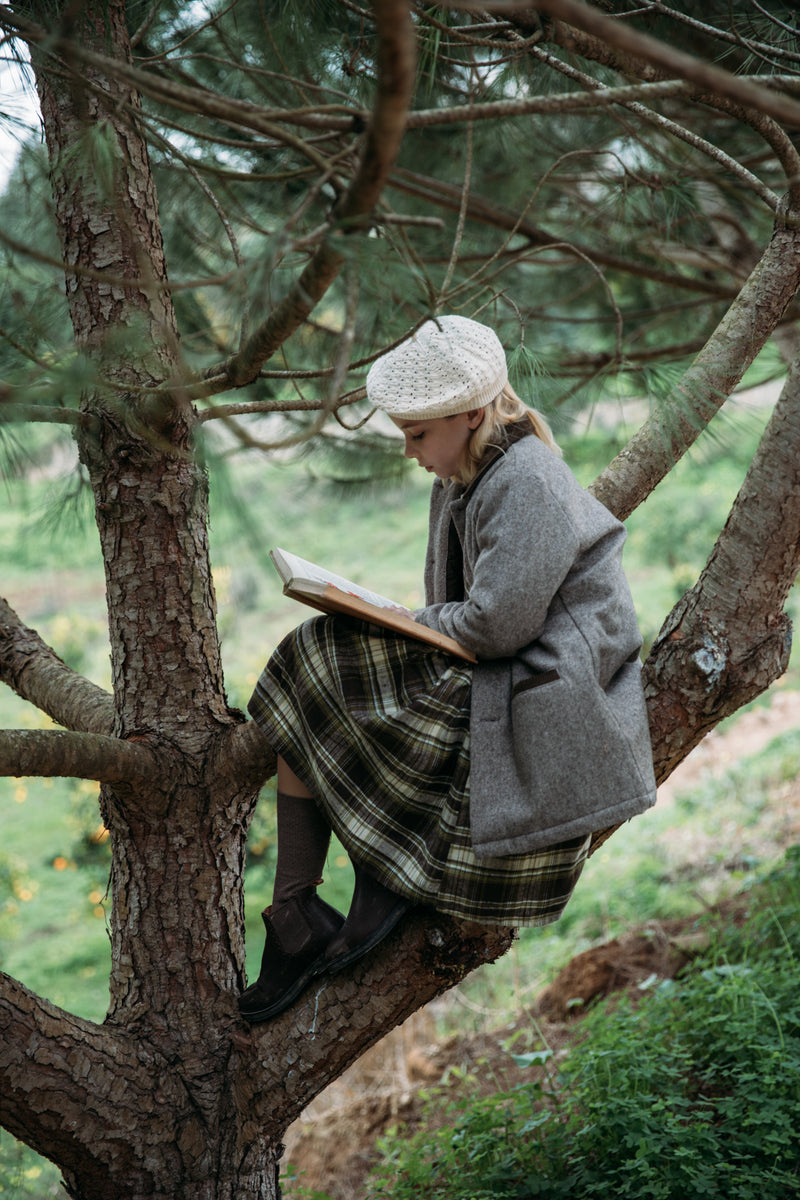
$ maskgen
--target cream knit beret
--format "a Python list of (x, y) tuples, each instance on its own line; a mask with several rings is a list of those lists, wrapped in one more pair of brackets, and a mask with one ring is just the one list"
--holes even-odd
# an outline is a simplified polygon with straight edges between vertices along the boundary
[(408, 339), (375, 361), (367, 374), (366, 387), (369, 401), (392, 417), (409, 420), (423, 420), (446, 416), (485, 406), (498, 396), (509, 379), (505, 355), (497, 335), (487, 326), (461, 316), (444, 316), (427, 321)]

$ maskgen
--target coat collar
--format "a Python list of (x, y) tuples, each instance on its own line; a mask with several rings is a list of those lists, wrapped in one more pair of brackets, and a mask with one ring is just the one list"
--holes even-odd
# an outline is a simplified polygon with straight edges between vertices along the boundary
[(466, 502), (470, 497), (487, 472), (499, 458), (503, 456), (513, 444), (528, 436), (535, 436), (534, 429), (526, 416), (518, 420), (510, 422), (503, 426), (503, 440), (492, 443), (488, 446), (480, 462), (477, 473), (459, 495), (458, 499)]

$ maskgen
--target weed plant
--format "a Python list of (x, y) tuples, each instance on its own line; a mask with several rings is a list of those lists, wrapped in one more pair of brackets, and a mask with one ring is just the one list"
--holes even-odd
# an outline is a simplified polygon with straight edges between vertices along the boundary
[(800, 937), (796, 916), (800, 902), (800, 847), (789, 852), (782, 866), (750, 892), (750, 912), (741, 930), (729, 924), (718, 929), (711, 951), (679, 981), (668, 981), (636, 999), (600, 1005), (584, 1018), (581, 1039), (556, 1072), (540, 1069), (548, 1051), (515, 1057), (519, 1065), (537, 1071), (529, 1081), (489, 1098), (462, 1090), (457, 1100), (448, 1100), (446, 1090), (430, 1097), (428, 1119), (439, 1128), (408, 1137), (398, 1128), (381, 1141), (382, 1160), (366, 1193), (373, 1200), (521, 1200), (534, 1198), (613, 1196), (630, 1200), (679, 1200), (713, 1197), (724, 1200), (783, 1200), (800, 1193), (800, 1000), (797, 987)]

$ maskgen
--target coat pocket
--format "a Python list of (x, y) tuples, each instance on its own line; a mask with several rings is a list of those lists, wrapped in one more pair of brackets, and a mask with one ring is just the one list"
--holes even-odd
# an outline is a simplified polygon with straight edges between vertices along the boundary
[(560, 679), (560, 674), (555, 668), (547, 671), (537, 673), (527, 678), (520, 680), (513, 686), (512, 693), (512, 700), (518, 695), (523, 692), (545, 686)]
[[(512, 695), (512, 741), (517, 773), (525, 799), (527, 822), (538, 829), (557, 829), (597, 814), (642, 791), (642, 781), (633, 749), (622, 723), (623, 716), (595, 681), (568, 681), (554, 671), (520, 681)], [(592, 823), (589, 819), (585, 830), (590, 831)]]

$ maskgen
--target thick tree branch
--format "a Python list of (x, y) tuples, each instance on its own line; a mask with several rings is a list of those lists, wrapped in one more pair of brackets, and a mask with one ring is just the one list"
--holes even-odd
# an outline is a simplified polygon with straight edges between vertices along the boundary
[(217, 753), (212, 772), (219, 777), (221, 786), (223, 781), (235, 777), (243, 790), (260, 788), (264, 782), (276, 773), (276, 756), (274, 750), (256, 723), (252, 721), (247, 721), (223, 731), (217, 747)]
[(636, 30), (622, 20), (605, 14), (591, 4), (575, 0), (535, 0), (533, 8), (584, 31), (611, 46), (654, 65), (669, 74), (687, 80), (704, 93), (721, 96), (755, 109), (791, 127), (800, 127), (800, 103), (773, 91), (770, 87), (740, 77), (710, 63), (687, 54), (649, 35)]
[[(128, 1038), (66, 1012), (40, 998), (11, 977), (0, 972), (0, 1085), (4, 1128), (42, 1154), (57, 1161), (68, 1182), (85, 1175), (90, 1158), (98, 1188), (94, 1195), (119, 1196), (118, 1183), (128, 1166), (132, 1178), (142, 1173), (141, 1148), (127, 1133), (146, 1113), (154, 1123), (162, 1113), (182, 1111), (187, 1122), (198, 1124), (198, 1117), (187, 1097), (179, 1076), (136, 1036)], [(142, 1074), (141, 1063), (150, 1060), (152, 1073)]]
[(25, 625), (6, 601), (0, 598), (0, 680), (8, 685), (22, 698), (30, 702), (64, 728), (89, 733), (110, 734), (113, 727), (114, 711), (111, 695), (72, 670), (47, 646), (36, 632)]
[[(279, 1135), (313, 1098), (362, 1053), (413, 1012), (459, 982), (469, 972), (504, 955), (515, 937), (511, 929), (489, 929), (467, 924), (421, 908), (404, 921), (399, 931), (361, 963), (337, 976), (323, 977), (317, 986), (311, 986), (297, 1004), (266, 1025), (237, 1030), (234, 1041), (241, 1054), (234, 1096), (242, 1119), (242, 1138), (252, 1140), (266, 1127)], [(288, 1065), (285, 1046), (294, 1047)]]
[(800, 226), (797, 212), (791, 212), (792, 221), (779, 220), (764, 254), (713, 334), (663, 406), (655, 412), (595, 481), (590, 490), (623, 521), (669, 472), (724, 403), (773, 332), (800, 285)]
[(657, 776), (664, 779), (706, 733), (722, 719), (765, 690), (787, 668), (791, 641), (791, 624), (783, 609), (800, 567), (800, 357), (792, 363), (786, 382), (725, 526), (698, 581), (669, 615), (652, 649), (646, 668), (647, 692), (653, 732)]
[(141, 787), (159, 777), (161, 765), (150, 749), (140, 742), (127, 741), (102, 734), (57, 730), (0, 730), (0, 776), (72, 777), (119, 785), (126, 784)]
[[(645, 662), (644, 673), (657, 782), (662, 783), (713, 727), (763, 692), (787, 669), (792, 640), (791, 623), (783, 608), (800, 569), (800, 355), (792, 365), (781, 394), (725, 526), (699, 579), (669, 614)], [(598, 832), (592, 841), (592, 854), (615, 831), (615, 827)]]

